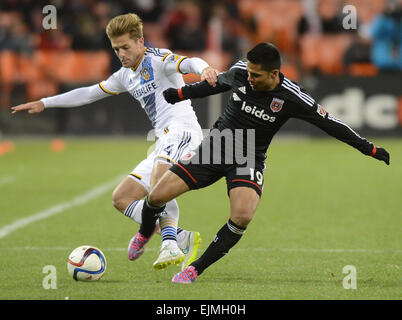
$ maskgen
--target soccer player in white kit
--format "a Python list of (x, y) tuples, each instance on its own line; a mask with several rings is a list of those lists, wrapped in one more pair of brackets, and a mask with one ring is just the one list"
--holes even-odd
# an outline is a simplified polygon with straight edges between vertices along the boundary
[[(211, 67), (202, 59), (177, 55), (167, 49), (147, 48), (144, 44), (141, 19), (133, 12), (113, 18), (107, 25), (106, 32), (113, 48), (122, 63), (122, 68), (113, 74), (106, 80), (92, 86), (79, 88), (59, 95), (12, 107), (12, 114), (25, 110), (30, 114), (42, 112), (47, 108), (58, 107), (74, 107), (88, 104), (111, 95), (117, 95), (123, 92), (128, 92), (140, 103), (153, 125), (157, 140), (155, 150), (132, 171), (114, 190), (112, 198), (114, 207), (138, 223), (142, 221), (141, 214), (144, 198), (165, 172), (185, 154), (199, 145), (202, 139), (202, 131), (189, 99), (174, 106), (166, 102), (162, 93), (165, 89), (172, 87), (181, 88), (184, 84), (182, 74), (193, 73), (201, 75), (201, 80), (206, 80), (212, 85), (216, 84), (218, 71)], [(201, 241), (200, 233), (178, 228), (179, 210), (176, 200), (172, 200), (166, 206), (165, 212), (159, 217), (159, 227), (162, 237), (162, 243), (159, 255), (153, 266), (157, 269), (162, 269), (172, 264), (182, 263), (183, 268), (193, 261)], [(132, 250), (136, 240), (134, 236), (129, 243), (128, 256), (131, 261), (137, 259), (144, 252)]]

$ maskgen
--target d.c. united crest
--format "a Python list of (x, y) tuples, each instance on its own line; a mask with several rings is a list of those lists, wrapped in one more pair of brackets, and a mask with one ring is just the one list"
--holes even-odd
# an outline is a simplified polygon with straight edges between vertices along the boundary
[(270, 105), (270, 109), (274, 112), (278, 112), (282, 109), (284, 102), (284, 100), (277, 98), (273, 98), (273, 99)]

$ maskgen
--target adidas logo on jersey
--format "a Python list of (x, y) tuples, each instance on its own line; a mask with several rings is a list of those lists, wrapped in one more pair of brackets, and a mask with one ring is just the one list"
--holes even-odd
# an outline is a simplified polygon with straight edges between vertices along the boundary
[(239, 87), (238, 90), (244, 94), (246, 94), (246, 88), (244, 85), (243, 87)]
[(244, 112), (249, 113), (252, 115), (265, 121), (274, 122), (276, 119), (276, 117), (272, 117), (265, 113), (264, 114), (264, 109), (259, 109), (255, 106), (253, 107), (246, 105), (246, 102), (243, 102), (241, 110), (246, 111)]

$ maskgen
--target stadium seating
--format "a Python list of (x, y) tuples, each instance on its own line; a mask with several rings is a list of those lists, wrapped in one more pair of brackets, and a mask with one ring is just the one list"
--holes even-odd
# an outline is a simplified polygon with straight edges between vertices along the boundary
[[(370, 63), (356, 63), (345, 68), (343, 61), (345, 51), (350, 45), (352, 40), (350, 34), (322, 35), (316, 35), (308, 34), (298, 37), (298, 24), (304, 13), (303, 0), (237, 0), (236, 4), (238, 11), (236, 34), (239, 38), (248, 38), (251, 46), (264, 41), (273, 42), (282, 52), (284, 59), (282, 70), (288, 77), (298, 81), (302, 74), (314, 71), (320, 73), (328, 75), (348, 74), (352, 76), (374, 76), (378, 74), (378, 69)], [(110, 57), (107, 51), (74, 51), (70, 49), (47, 50), (36, 48), (32, 54), (23, 54), (11, 51), (0, 51), (0, 107), (6, 107), (9, 103), (10, 92), (19, 84), (25, 84), (29, 101), (44, 96), (56, 94), (60, 83), (88, 84), (96, 82), (107, 77), (110, 73)], [(357, 8), (359, 24), (367, 27), (377, 14), (383, 12), (386, 0), (354, 0), (352, 4)], [(234, 58), (230, 52), (221, 53), (218, 47), (214, 52), (209, 46), (204, 52), (187, 52), (181, 53), (191, 56), (200, 56), (216, 68), (223, 71), (232, 63)], [(153, 43), (163, 43), (165, 48), (169, 46), (159, 23), (145, 22), (146, 39)], [(0, 13), (1, 21), (4, 26), (11, 25), (11, 21), (20, 19), (18, 15), (11, 13)], [(184, 75), (185, 83), (198, 81), (200, 76), (192, 75)], [(339, 1), (340, 9), (344, 1)]]
[(29, 100), (34, 100), (44, 96), (57, 94), (59, 83), (63, 83), (86, 84), (99, 81), (109, 76), (110, 55), (105, 51), (79, 51), (39, 50), (30, 55), (19, 54), (11, 51), (6, 51), (0, 52), (0, 76), (3, 95), (12, 90), (12, 87), (16, 84), (26, 84), (27, 88), (27, 93)]
[(242, 0), (238, 2), (240, 14), (243, 18), (254, 16), (257, 24), (257, 34), (254, 38), (254, 43), (266, 41), (274, 42), (280, 50), (288, 54), (294, 54), (296, 49), (296, 38), (297, 24), (303, 13), (302, 2), (297, 0), (273, 0), (269, 1), (253, 0)]
[(300, 79), (300, 74), (299, 70), (297, 66), (294, 62), (288, 61), (285, 60), (282, 64), (281, 68), (281, 72), (288, 78), (294, 81), (299, 81)]
[(0, 85), (1, 83), (0, 90), (0, 106), (8, 107), (11, 103), (11, 91), (13, 88), (14, 84), (18, 79), (18, 75), (14, 72), (17, 68), (18, 62), (18, 57), (14, 52), (10, 51), (0, 51)]
[(349, 66), (347, 71), (349, 75), (357, 77), (370, 77), (378, 75), (379, 71), (377, 67), (371, 63), (354, 63)]
[(109, 71), (110, 57), (108, 53), (104, 51), (77, 51), (70, 50), (66, 51), (37, 51), (34, 55), (33, 59), (46, 76), (54, 79), (58, 81), (77, 83), (86, 83), (102, 79), (108, 75)]
[(300, 52), (302, 64), (308, 73), (309, 72), (314, 70), (319, 71), (324, 74), (340, 74), (344, 73), (343, 57), (346, 50), (352, 40), (351, 36), (347, 34), (325, 35), (326, 36), (307, 34), (300, 39)]
[(19, 74), (14, 71), (18, 69), (18, 55), (12, 51), (1, 51), (0, 54), (0, 79), (2, 84), (9, 84), (13, 83), (18, 80), (18, 75)]
[[(0, 74), (3, 103), (8, 104), (7, 97), (15, 84), (26, 84), (27, 94), (29, 100), (35, 100), (44, 96), (48, 96), (57, 94), (60, 83), (86, 84), (95, 83), (107, 78), (110, 74), (110, 56), (108, 52), (104, 51), (39, 50), (30, 55), (24, 55), (9, 51), (0, 52)], [(226, 70), (230, 63), (232, 56), (228, 53), (218, 53), (210, 51), (203, 52), (177, 52), (184, 55), (201, 57), (220, 71)], [(199, 76), (192, 74), (184, 75), (184, 79), (186, 83), (192, 83), (200, 80)]]

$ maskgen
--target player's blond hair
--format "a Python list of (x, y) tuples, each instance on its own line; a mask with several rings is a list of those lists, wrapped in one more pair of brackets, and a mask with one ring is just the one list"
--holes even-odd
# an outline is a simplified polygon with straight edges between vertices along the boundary
[(109, 39), (115, 38), (123, 35), (129, 33), (131, 39), (139, 39), (143, 37), (143, 26), (141, 18), (137, 14), (131, 13), (120, 15), (110, 20), (106, 27), (106, 32)]

